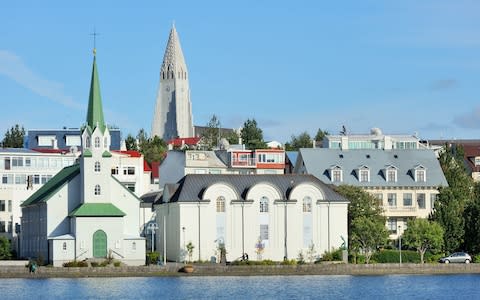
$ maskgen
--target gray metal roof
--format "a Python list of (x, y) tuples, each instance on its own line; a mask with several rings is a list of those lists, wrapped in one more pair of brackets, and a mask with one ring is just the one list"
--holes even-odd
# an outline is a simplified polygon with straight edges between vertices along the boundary
[[(166, 185), (166, 187), (171, 188), (169, 192), (171, 196), (170, 202), (189, 202), (202, 200), (203, 192), (210, 186), (217, 183), (224, 183), (229, 185), (236, 190), (237, 194), (242, 198), (237, 200), (252, 200), (250, 199), (245, 199), (249, 189), (255, 185), (261, 183), (269, 183), (277, 187), (284, 196), (288, 196), (292, 188), (301, 183), (310, 183), (316, 185), (324, 194), (325, 200), (332, 201), (348, 201), (342, 196), (334, 191), (328, 186), (313, 176), (309, 175), (292, 174), (286, 175), (247, 175), (225, 174), (190, 174), (185, 176), (175, 185)], [(160, 199), (156, 204), (162, 203), (164, 199)]]
[[(346, 150), (321, 148), (311, 149), (304, 148), (299, 150), (299, 156), (296, 163), (295, 172), (299, 169), (302, 159), (307, 174), (311, 174), (326, 183), (332, 183), (337, 185), (346, 184), (357, 186), (371, 187), (382, 186), (406, 186), (410, 187), (431, 186), (449, 186), (433, 150), (392, 150), (370, 149)], [(421, 165), (426, 169), (426, 182), (415, 182), (412, 170)], [(384, 171), (387, 166), (394, 166), (397, 170), (397, 182), (387, 182), (384, 176)], [(370, 182), (360, 182), (357, 177), (356, 170), (365, 165), (370, 171)], [(343, 181), (333, 183), (330, 177), (330, 170), (333, 166), (337, 166), (341, 168), (343, 172)]]

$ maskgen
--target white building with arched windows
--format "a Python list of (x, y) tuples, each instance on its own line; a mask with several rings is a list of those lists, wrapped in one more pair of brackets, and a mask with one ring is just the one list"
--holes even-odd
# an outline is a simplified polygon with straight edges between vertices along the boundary
[(157, 222), (160, 226), (156, 249), (170, 261), (183, 261), (187, 246), (190, 242), (194, 246), (192, 260), (219, 260), (219, 247), (222, 243), (225, 247), (227, 261), (233, 261), (241, 258), (243, 253), (247, 253), (250, 260), (270, 259), (278, 261), (297, 258), (300, 251), (304, 253), (313, 245), (317, 256), (328, 250), (337, 249), (343, 244), (342, 237), (347, 240), (347, 215), (348, 201), (313, 176), (307, 175), (205, 175), (191, 174), (185, 176), (178, 183), (165, 185), (162, 196), (155, 205)]

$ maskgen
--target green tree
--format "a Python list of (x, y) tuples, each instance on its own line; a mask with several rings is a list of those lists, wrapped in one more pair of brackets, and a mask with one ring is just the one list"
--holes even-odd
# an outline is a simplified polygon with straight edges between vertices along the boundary
[(209, 121), (206, 126), (207, 127), (202, 136), (203, 142), (203, 143), (208, 150), (211, 150), (218, 145), (220, 138), (221, 138), (220, 133), (221, 124), (217, 116), (214, 114)]
[(257, 123), (255, 119), (244, 121), (243, 127), (241, 131), (241, 137), (243, 142), (247, 148), (252, 150), (266, 148), (267, 146), (263, 139), (263, 133), (262, 129), (258, 128)]
[(320, 142), (322, 141), (325, 136), (329, 135), (328, 131), (325, 131), (319, 128), (315, 136), (315, 141)]
[(464, 247), (465, 235), (465, 217), (464, 219), (465, 208), (470, 205), (474, 196), (474, 184), (472, 179), (466, 171), (463, 156), (463, 149), (455, 145), (452, 146), (446, 145), (444, 150), (439, 157), (439, 161), (448, 183), (449, 187), (440, 187), (439, 194), (435, 202), (434, 209), (430, 217), (430, 219), (439, 223), (444, 230), (444, 250), (449, 253), (456, 251)]
[(149, 164), (153, 162), (161, 162), (165, 156), (165, 154), (167, 151), (167, 144), (162, 139), (157, 136), (152, 137), (154, 138), (149, 138), (145, 130), (144, 129), (140, 129), (137, 135), (138, 145), (138, 151), (143, 154), (144, 158)]
[(14, 126), (10, 128), (12, 129), (7, 130), (3, 139), (1, 145), (4, 148), (23, 148), (25, 134), (25, 130), (23, 126), (21, 127), (17, 124)]
[(11, 252), (11, 248), (9, 240), (5, 237), (1, 236), (3, 237), (0, 237), (0, 259), (4, 260), (6, 259), (10, 259), (12, 255)]
[(407, 224), (407, 228), (402, 237), (404, 244), (411, 248), (415, 248), (420, 255), (420, 259), (422, 264), (424, 263), (424, 255), (427, 250), (441, 250), (443, 246), (444, 241), (443, 240), (444, 231), (442, 227), (436, 222), (425, 219), (418, 218), (418, 219), (409, 220)]
[(231, 131), (227, 133), (226, 133), (224, 137), (226, 138), (230, 145), (239, 143), (239, 136), (236, 131)]
[(378, 221), (378, 219), (373, 218), (369, 218), (366, 216), (360, 216), (352, 220), (351, 225), (351, 244), (354, 248), (361, 249), (365, 257), (365, 263), (369, 263), (371, 256), (374, 254), (378, 247), (385, 244), (388, 238), (388, 233), (384, 223)]
[(297, 136), (293, 135), (292, 136), (290, 141), (291, 142), (285, 143), (285, 150), (290, 151), (298, 151), (298, 149), (303, 148), (311, 148), (313, 147), (313, 143), (312, 139), (309, 134), (305, 131)]
[[(370, 256), (376, 248), (375, 247), (382, 245), (388, 237), (388, 233), (385, 225), (386, 219), (383, 215), (383, 210), (380, 206), (376, 198), (359, 187), (347, 185), (343, 185), (336, 187), (336, 191), (351, 201), (348, 210), (348, 233), (349, 237), (348, 246), (350, 252), (353, 256), (355, 261), (358, 254), (362, 251), (366, 252), (371, 251)], [(367, 229), (370, 230), (376, 230), (376, 233), (368, 233), (361, 232)], [(366, 234), (371, 234), (370, 236)]]
[(475, 186), (475, 195), (474, 200), (469, 203), (466, 207), (464, 212), (465, 228), (465, 250), (471, 253), (480, 253), (480, 184), (477, 183)]
[(133, 150), (138, 151), (137, 142), (135, 138), (135, 137), (130, 134), (129, 134), (125, 140), (126, 148), (128, 150)]

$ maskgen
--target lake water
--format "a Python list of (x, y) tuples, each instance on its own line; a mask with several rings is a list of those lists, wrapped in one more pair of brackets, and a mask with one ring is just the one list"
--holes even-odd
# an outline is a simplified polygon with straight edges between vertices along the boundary
[(157, 299), (460, 299), (480, 299), (480, 275), (473, 274), (461, 275), (401, 275), (379, 276), (318, 275), (314, 276), (265, 276), (231, 277), (146, 277), (124, 278), (74, 278), (30, 279), (0, 279), (0, 299)]

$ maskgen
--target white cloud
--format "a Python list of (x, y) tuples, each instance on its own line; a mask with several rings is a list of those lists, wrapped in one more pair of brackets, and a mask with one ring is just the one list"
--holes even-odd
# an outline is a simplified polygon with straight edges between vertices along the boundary
[(65, 94), (63, 90), (63, 85), (60, 83), (44, 79), (39, 75), (32, 71), (23, 61), (20, 57), (11, 52), (4, 50), (0, 50), (0, 74), (5, 76), (13, 80), (22, 86), (41, 96), (68, 107), (78, 109), (83, 109), (83, 106), (74, 101), (72, 97)]

